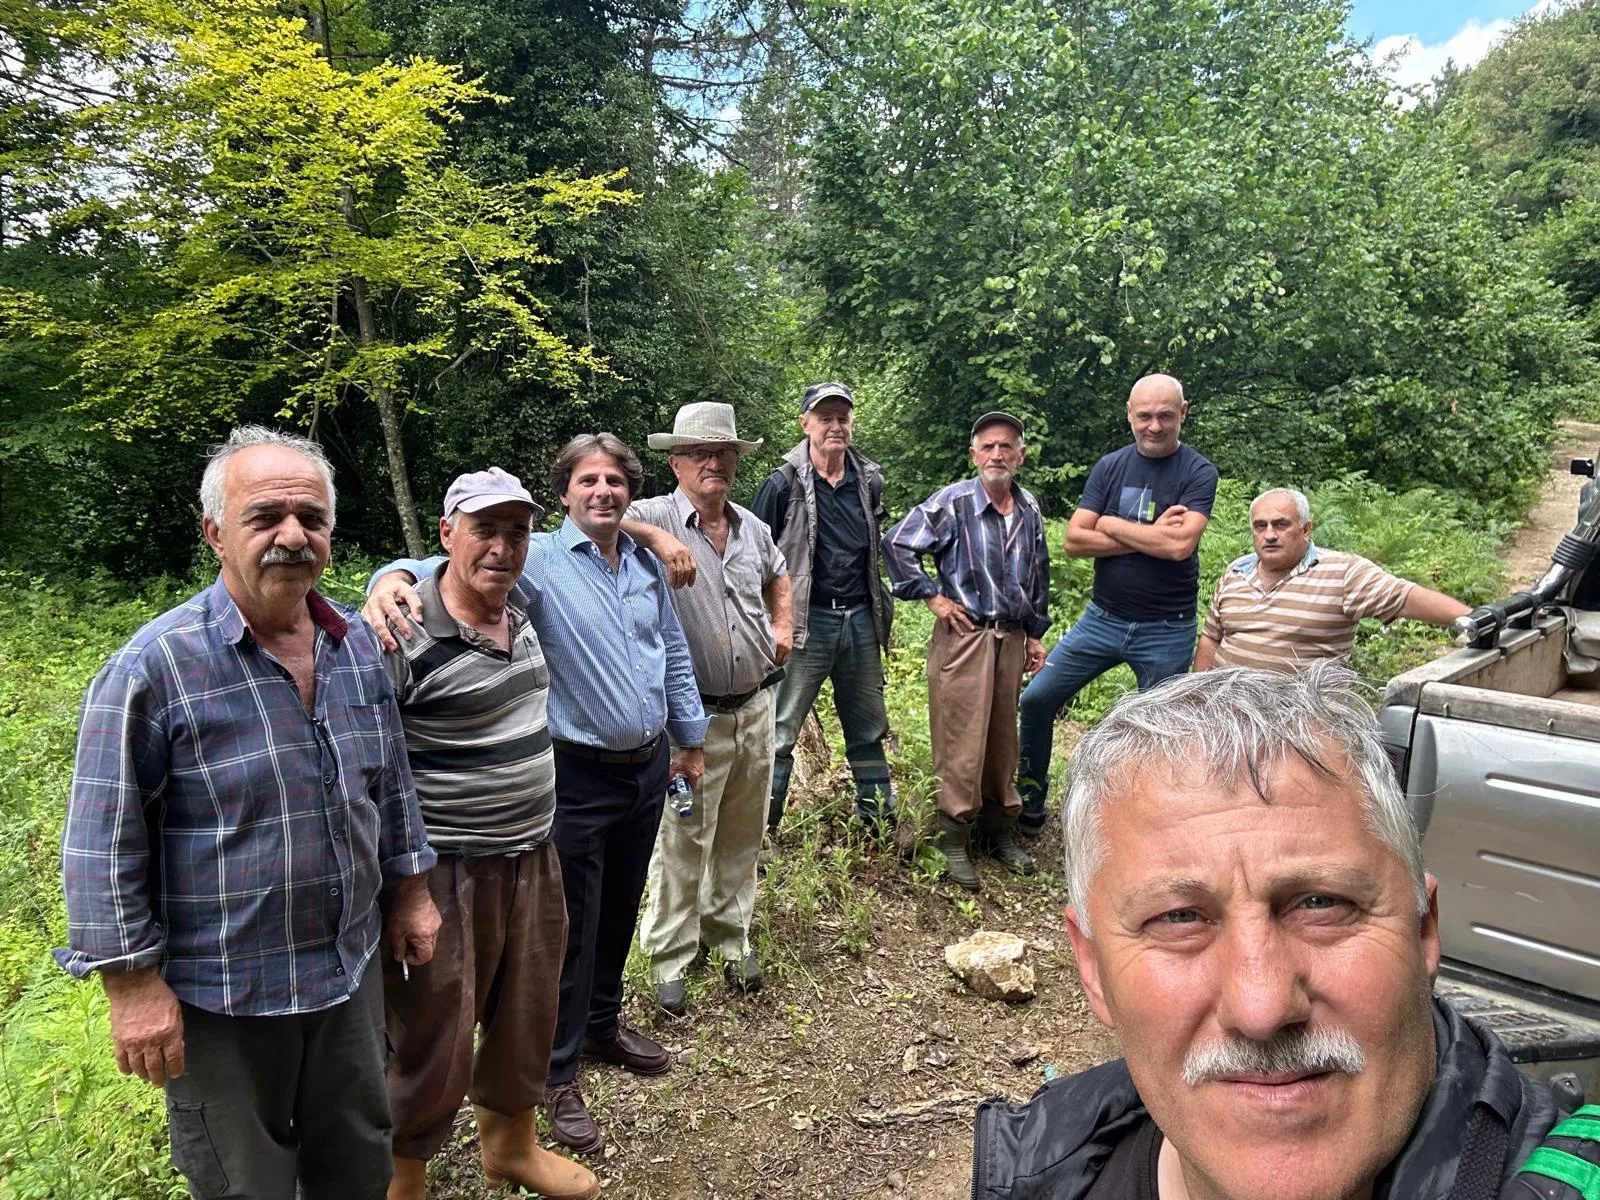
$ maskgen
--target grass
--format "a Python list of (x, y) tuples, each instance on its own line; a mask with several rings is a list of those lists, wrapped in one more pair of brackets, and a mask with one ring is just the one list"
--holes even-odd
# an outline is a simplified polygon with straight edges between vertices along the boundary
[[(115, 1071), (101, 989), (69, 980), (51, 961), (48, 950), (66, 941), (57, 852), (71, 773), (78, 708), (85, 687), (109, 654), (141, 624), (211, 579), (147, 583), (137, 596), (104, 579), (55, 582), (15, 568), (0, 572), (0, 1199), (68, 1197), (78, 1200), (148, 1200), (185, 1194), (168, 1161), (160, 1093)], [(894, 731), (891, 759), (910, 861), (852, 821), (852, 789), (843, 766), (810, 785), (808, 800), (787, 817), (781, 850), (758, 893), (751, 934), (764, 966), (798, 997), (783, 1007), (788, 1043), (802, 1047), (830, 1023), (819, 979), (839, 955), (859, 960), (883, 925), (898, 915), (884, 910), (883, 894), (944, 895), (963, 925), (1024, 915), (1035, 889), (1050, 886), (1050, 873), (1007, 885), (1011, 901), (956, 896), (938, 880), (943, 858), (932, 844), (936, 790), (928, 731), (925, 668), (932, 617), (922, 605), (900, 605), (886, 671), (886, 698)], [(1312, 494), (1318, 544), (1363, 553), (1396, 572), (1476, 603), (1500, 588), (1497, 548), (1506, 531), (1441, 494), (1423, 489), (1397, 497), (1356, 476), (1326, 484)], [(1403, 622), (1387, 630), (1364, 626), (1353, 659), (1373, 683), (1439, 652), (1442, 632)], [(1245, 494), (1225, 483), (1202, 547), (1202, 603), (1228, 562), (1249, 549)], [(1053, 575), (1054, 640), (1088, 600), (1092, 566), (1057, 555)], [(699, 1030), (693, 1071), (736, 1077), (754, 1068), (754, 1049)], [(1093, 721), (1134, 681), (1123, 667), (1085, 688), (1067, 715), (1081, 725)], [(330, 571), (324, 590), (344, 602), (359, 602), (369, 563), (350, 558)], [(834, 764), (844, 763), (843, 743), (826, 689), (817, 709)], [(691, 1007), (723, 987), (718, 963), (690, 979)], [(628, 969), (635, 995), (649, 995), (647, 964), (636, 948)], [(1059, 547), (1062, 522), (1055, 521), (1050, 538)], [(1057, 792), (1065, 755), (1056, 755)]]

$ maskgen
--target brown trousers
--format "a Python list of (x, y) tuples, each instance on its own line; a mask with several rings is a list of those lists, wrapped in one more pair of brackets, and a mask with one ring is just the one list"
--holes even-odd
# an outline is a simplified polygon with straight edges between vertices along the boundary
[(1022, 809), (1014, 778), (1018, 760), (1018, 700), (1026, 658), (1026, 635), (1021, 631), (979, 629), (969, 633), (951, 632), (943, 621), (936, 621), (927, 662), (930, 728), (934, 769), (940, 780), (939, 807), (942, 812), (961, 821), (972, 822), (983, 807), (997, 807), (1014, 816)]
[[(554, 844), (511, 855), (440, 855), (429, 876), (429, 889), (442, 919), (434, 956), (427, 965), (411, 968), (408, 981), (395, 961), (384, 961), (384, 982), (390, 1050), (388, 1080), (394, 1127), (394, 1156), (428, 1160), (444, 1145), (464, 1095), (475, 1104), (510, 1117), (543, 1104), (557, 1012), (558, 986), (565, 949), (567, 921), (561, 871)], [(482, 1026), (482, 1035), (474, 1055), (474, 1026)]]

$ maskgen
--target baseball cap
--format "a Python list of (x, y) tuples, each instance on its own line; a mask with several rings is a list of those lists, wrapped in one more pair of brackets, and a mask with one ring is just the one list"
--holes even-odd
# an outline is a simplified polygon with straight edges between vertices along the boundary
[(810, 385), (803, 394), (800, 411), (803, 415), (819, 403), (829, 400), (840, 400), (853, 408), (854, 404), (853, 392), (848, 386), (837, 382), (828, 382)]
[(529, 505), (536, 519), (544, 515), (544, 509), (536, 503), (517, 477), (496, 466), (485, 470), (460, 474), (452, 483), (447, 491), (444, 502), (443, 515), (448, 518), (458, 510), (470, 513), (504, 503), (517, 502)]
[(1012, 414), (1001, 411), (992, 411), (984, 414), (977, 419), (972, 426), (971, 436), (975, 437), (981, 428), (994, 424), (1004, 423), (1015, 429), (1020, 437), (1025, 436), (1025, 429), (1021, 420)]

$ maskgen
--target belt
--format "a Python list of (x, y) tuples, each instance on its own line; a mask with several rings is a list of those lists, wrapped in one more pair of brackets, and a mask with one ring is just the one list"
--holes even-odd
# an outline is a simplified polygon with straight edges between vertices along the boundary
[(784, 678), (785, 672), (781, 666), (767, 676), (758, 688), (743, 693), (714, 696), (701, 693), (701, 699), (703, 708), (724, 713), (730, 713), (736, 711), (765, 689), (773, 686)]
[(985, 618), (981, 619), (973, 618), (972, 621), (975, 627), (1000, 631), (1021, 631), (1025, 628), (1022, 622), (1014, 620), (1006, 620), (994, 618)]
[(844, 599), (829, 597), (813, 596), (810, 602), (813, 607), (817, 607), (840, 611), (851, 609), (868, 603), (869, 597), (864, 595), (854, 598)]
[(659, 734), (649, 742), (631, 750), (613, 750), (552, 738), (552, 745), (556, 751), (573, 756), (604, 763), (620, 763), (637, 764), (650, 761), (658, 751), (663, 735)]

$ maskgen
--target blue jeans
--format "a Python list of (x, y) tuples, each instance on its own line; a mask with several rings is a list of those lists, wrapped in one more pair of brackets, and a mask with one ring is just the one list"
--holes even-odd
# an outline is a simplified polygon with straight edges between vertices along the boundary
[(1121, 662), (1133, 668), (1139, 689), (1145, 690), (1172, 676), (1189, 671), (1196, 643), (1196, 619), (1128, 621), (1109, 613), (1091, 602), (1078, 622), (1053, 646), (1045, 665), (1024, 690), (1020, 700), (1020, 753), (1018, 785), (1023, 801), (1022, 825), (1034, 829), (1042, 828), (1046, 817), (1046, 801), (1054, 721), (1082, 687)]
[(878, 815), (881, 796), (885, 815), (893, 805), (883, 740), (888, 732), (882, 662), (868, 602), (843, 611), (814, 606), (809, 612), (806, 642), (789, 658), (776, 695), (775, 756), (768, 827), (775, 830), (780, 823), (793, 768), (793, 748), (806, 715), (810, 712), (824, 680), (832, 679), (834, 700), (845, 742), (847, 757), (856, 786), (858, 807), (869, 820)]

